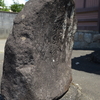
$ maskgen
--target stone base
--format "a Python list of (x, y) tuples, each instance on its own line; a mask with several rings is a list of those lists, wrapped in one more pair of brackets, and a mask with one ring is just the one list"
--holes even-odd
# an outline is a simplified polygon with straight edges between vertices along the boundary
[(91, 99), (87, 96), (81, 92), (81, 87), (80, 87), (76, 84), (72, 83), (70, 87), (68, 92), (61, 98), (58, 100), (93, 100)]
[[(59, 99), (52, 99), (55, 100), (93, 100), (91, 99), (87, 96), (81, 92), (81, 87), (77, 84), (72, 83), (70, 86), (70, 87), (67, 93), (64, 93), (66, 94)], [(0, 100), (5, 100), (5, 97), (4, 96), (0, 94)]]

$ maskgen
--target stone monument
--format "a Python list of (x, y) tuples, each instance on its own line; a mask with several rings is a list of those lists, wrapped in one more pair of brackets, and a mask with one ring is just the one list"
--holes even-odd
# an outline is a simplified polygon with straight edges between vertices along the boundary
[(74, 34), (76, 30), (75, 8), (74, 1), (72, 0), (31, 0), (26, 3), (26, 4), (22, 11), (17, 15), (14, 21), (14, 23), (12, 33), (7, 40), (5, 48), (5, 52), (3, 68), (3, 74), (1, 88), (1, 93), (5, 96), (7, 100), (57, 100), (68, 91), (70, 84), (72, 80), (71, 67), (71, 57), (73, 44)]

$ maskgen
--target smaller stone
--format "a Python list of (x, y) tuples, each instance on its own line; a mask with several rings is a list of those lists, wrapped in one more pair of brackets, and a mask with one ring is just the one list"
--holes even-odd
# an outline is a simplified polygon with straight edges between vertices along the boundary
[(81, 63), (77, 62), (74, 64), (78, 65)]
[(91, 43), (92, 39), (92, 37), (91, 33), (85, 33), (84, 38), (84, 39), (87, 43)]
[(81, 90), (82, 90), (82, 89), (79, 84), (76, 83), (75, 85)]

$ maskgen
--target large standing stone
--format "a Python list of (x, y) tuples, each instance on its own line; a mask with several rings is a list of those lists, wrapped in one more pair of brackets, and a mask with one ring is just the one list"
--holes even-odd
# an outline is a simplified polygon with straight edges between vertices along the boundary
[(76, 23), (74, 9), (74, 4), (73, 0), (29, 0), (31, 1), (27, 2), (23, 10), (19, 13), (15, 19), (13, 28), (12, 33), (9, 37), (6, 43), (5, 49), (5, 53), (3, 69), (2, 88), (2, 93), (7, 99), (8, 100), (56, 100), (66, 92), (69, 88), (70, 83), (72, 79), (71, 72), (71, 56), (72, 48), (73, 44), (74, 34), (76, 30)]

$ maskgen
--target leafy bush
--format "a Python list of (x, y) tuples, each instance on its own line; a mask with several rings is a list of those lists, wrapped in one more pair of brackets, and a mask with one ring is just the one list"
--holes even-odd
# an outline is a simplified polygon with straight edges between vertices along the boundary
[(23, 9), (24, 5), (24, 4), (15, 3), (10, 6), (12, 7), (10, 7), (13, 12), (19, 12)]

